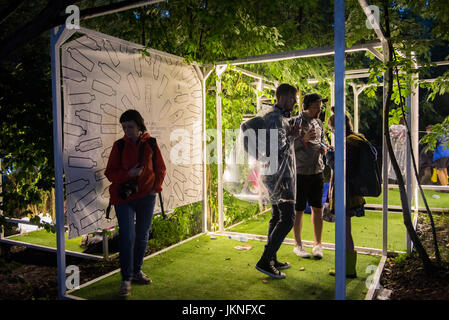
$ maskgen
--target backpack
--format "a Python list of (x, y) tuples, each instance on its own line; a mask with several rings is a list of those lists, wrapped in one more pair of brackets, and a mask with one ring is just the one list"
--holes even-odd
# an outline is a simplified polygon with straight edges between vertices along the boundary
[(377, 158), (378, 154), (376, 148), (364, 137), (358, 134), (354, 134), (360, 139), (358, 144), (359, 152), (359, 158), (355, 160), (358, 161), (358, 166), (351, 172), (347, 172), (349, 188), (350, 194), (363, 196), (378, 197), (382, 192), (380, 170), (378, 165)]
[[(244, 135), (243, 138), (243, 144), (245, 152), (250, 156), (259, 161), (261, 155), (269, 156), (269, 150), (270, 142), (269, 135), (264, 118), (260, 116), (257, 116), (245, 122), (241, 125), (241, 129)], [(262, 143), (265, 144), (263, 149)]]
[[(150, 137), (147, 141), (153, 151), (152, 159), (153, 163), (153, 168), (155, 168), (156, 158), (156, 138), (152, 137)], [(125, 140), (122, 138), (117, 141), (117, 145), (119, 153), (119, 162), (121, 166), (122, 156), (123, 151), (125, 144)], [(161, 193), (159, 193), (158, 192), (161, 209), (161, 214), (164, 220), (165, 218), (166, 220), (166, 215), (165, 215)], [(140, 163), (142, 159), (144, 150), (144, 144), (141, 144), (139, 150), (138, 158), (138, 162)], [(111, 205), (110, 201), (106, 210), (106, 219), (110, 219), (109, 215), (111, 206)]]

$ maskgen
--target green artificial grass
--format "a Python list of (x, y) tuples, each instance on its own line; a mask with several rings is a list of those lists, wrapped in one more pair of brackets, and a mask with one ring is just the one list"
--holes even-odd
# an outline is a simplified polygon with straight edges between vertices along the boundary
[[(145, 260), (142, 269), (154, 282), (150, 285), (132, 285), (131, 295), (126, 299), (135, 300), (149, 299), (164, 300), (275, 300), (318, 299), (335, 299), (335, 277), (329, 275), (328, 270), (334, 267), (335, 252), (324, 250), (324, 256), (323, 260), (307, 259), (301, 259), (293, 254), (291, 245), (283, 244), (278, 253), (279, 261), (288, 261), (292, 264), (292, 268), (282, 271), (287, 275), (286, 279), (278, 280), (273, 279), (261, 273), (255, 269), (255, 265), (261, 256), (265, 242), (253, 240), (246, 242), (241, 242), (220, 236), (213, 240), (207, 235), (203, 235), (168, 251)], [(358, 255), (357, 269), (358, 279), (346, 279), (347, 298), (354, 300), (364, 299), (368, 289), (365, 282), (368, 277), (372, 278), (374, 265), (377, 269), (380, 257), (366, 255)], [(72, 293), (71, 295), (87, 299), (119, 299), (117, 294), (121, 283), (121, 276), (119, 272)], [(250, 250), (240, 251), (232, 248), (236, 245), (250, 244), (254, 247)], [(299, 270), (304, 266), (304, 271)]]
[[(440, 192), (432, 190), (423, 190), (428, 204), (430, 208), (449, 208), (449, 193)], [(400, 193), (398, 189), (388, 189), (388, 201), (389, 205), (394, 205), (401, 206)], [(366, 197), (365, 199), (367, 204), (383, 204), (382, 194), (378, 197)], [(419, 192), (419, 207), (425, 207), (424, 203)]]
[[(17, 235), (9, 237), (8, 239), (18, 241), (24, 242), (32, 244), (45, 246), (53, 248), (57, 248), (56, 238), (56, 234), (48, 232), (43, 229), (39, 230), (23, 234), (24, 235)], [(68, 235), (69, 234), (65, 233), (65, 246), (66, 250), (77, 252), (82, 252), (85, 250), (80, 247), (81, 243), (81, 237), (74, 238), (72, 239), (68, 239)]]
[[(351, 222), (352, 224), (352, 233), (355, 246), (382, 249), (382, 213), (371, 211), (365, 211), (365, 217), (353, 217)], [(390, 213), (388, 216), (388, 231), (387, 236), (388, 242), (387, 249), (391, 251), (406, 251), (406, 230), (403, 221), (402, 213)], [(266, 235), (268, 230), (268, 223), (272, 214), (268, 212), (246, 220), (242, 223), (230, 229), (228, 231), (262, 235)], [(324, 222), (323, 227), (322, 242), (335, 243), (335, 223)], [(304, 214), (303, 219), (302, 240), (313, 240), (313, 230), (310, 214)], [(287, 236), (287, 238), (294, 238), (292, 230)]]

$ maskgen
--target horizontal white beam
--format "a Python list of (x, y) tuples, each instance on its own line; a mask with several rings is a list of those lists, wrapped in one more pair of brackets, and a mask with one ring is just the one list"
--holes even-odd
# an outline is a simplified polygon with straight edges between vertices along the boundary
[[(166, 0), (148, 0), (144, 1), (141, 1), (130, 4), (125, 6), (121, 6), (120, 2), (115, 5), (117, 8), (97, 13), (90, 14), (86, 14), (80, 17), (81, 20), (84, 20), (102, 16), (110, 14), (128, 10), (133, 9), (144, 6), (149, 5), (155, 4), (161, 2), (166, 2)], [(91, 8), (94, 9), (96, 8)]]
[(364, 73), (360, 74), (355, 74), (345, 75), (345, 79), (354, 79), (365, 78), (369, 77), (370, 73)]
[[(225, 64), (236, 65), (262, 63), (293, 59), (301, 58), (314, 57), (332, 55), (336, 52), (334, 46), (324, 46), (326, 47), (321, 47), (304, 49), (282, 52), (245, 57), (234, 60), (226, 61), (222, 61), (215, 63), (218, 65), (227, 65)], [(345, 52), (350, 52), (365, 51), (372, 47), (381, 47), (381, 42), (377, 41), (374, 41), (363, 44), (358, 44), (346, 49)]]
[[(0, 239), (0, 243), (4, 243), (6, 244), (27, 247), (33, 249), (45, 251), (50, 252), (57, 252), (57, 248), (25, 242), (16, 240), (12, 240), (7, 238), (2, 238), (4, 239)], [(65, 250), (66, 254), (69, 255), (76, 257), (89, 259), (94, 260), (102, 260), (104, 256), (100, 256), (84, 253), (67, 250)]]
[[(224, 236), (228, 237), (231, 236), (241, 236), (249, 240), (267, 241), (267, 235), (261, 235), (245, 233), (226, 231), (222, 232), (208, 232), (209, 235)], [(358, 254), (373, 255), (382, 256), (382, 249), (378, 248), (372, 248), (356, 246), (354, 247)], [(322, 248), (326, 250), (335, 250), (335, 243), (322, 243)], [(295, 240), (291, 238), (285, 238), (283, 242), (284, 244), (295, 245)], [(314, 241), (302, 240), (303, 245), (307, 247), (313, 247)], [(406, 253), (402, 251), (388, 251), (388, 255), (394, 255), (398, 253)]]
[[(449, 61), (438, 61), (434, 62), (430, 62), (431, 64), (435, 64), (437, 66), (442, 66), (449, 65)], [(423, 66), (420, 64), (419, 63), (418, 68), (420, 68)]]
[(360, 69), (350, 70), (346, 70), (345, 73), (346, 75), (353, 74), (367, 73), (371, 70), (368, 68), (364, 68), (366, 69)]

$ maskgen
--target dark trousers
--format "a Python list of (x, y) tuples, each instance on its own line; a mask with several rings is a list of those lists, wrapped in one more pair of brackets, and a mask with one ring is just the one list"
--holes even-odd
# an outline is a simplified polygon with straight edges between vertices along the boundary
[(295, 219), (295, 215), (294, 202), (287, 202), (276, 205), (272, 205), (272, 209), (271, 211), (272, 217), (269, 223), (268, 236), (267, 243), (265, 246), (264, 252), (261, 259), (267, 262), (277, 259), (276, 254), (285, 238), (292, 228), (294, 224)]
[(148, 195), (144, 197), (124, 204), (114, 205), (119, 226), (120, 244), (120, 261), (122, 280), (130, 281), (134, 275), (140, 272), (149, 238), (149, 233), (151, 226), (156, 197), (155, 195)]

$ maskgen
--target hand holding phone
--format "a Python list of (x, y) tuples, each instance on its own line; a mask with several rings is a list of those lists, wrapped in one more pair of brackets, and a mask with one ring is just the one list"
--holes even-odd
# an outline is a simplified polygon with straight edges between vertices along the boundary
[(322, 142), (320, 142), (320, 145), (322, 149), (321, 149), (323, 154), (324, 154), (329, 150), (329, 146), (328, 146)]

